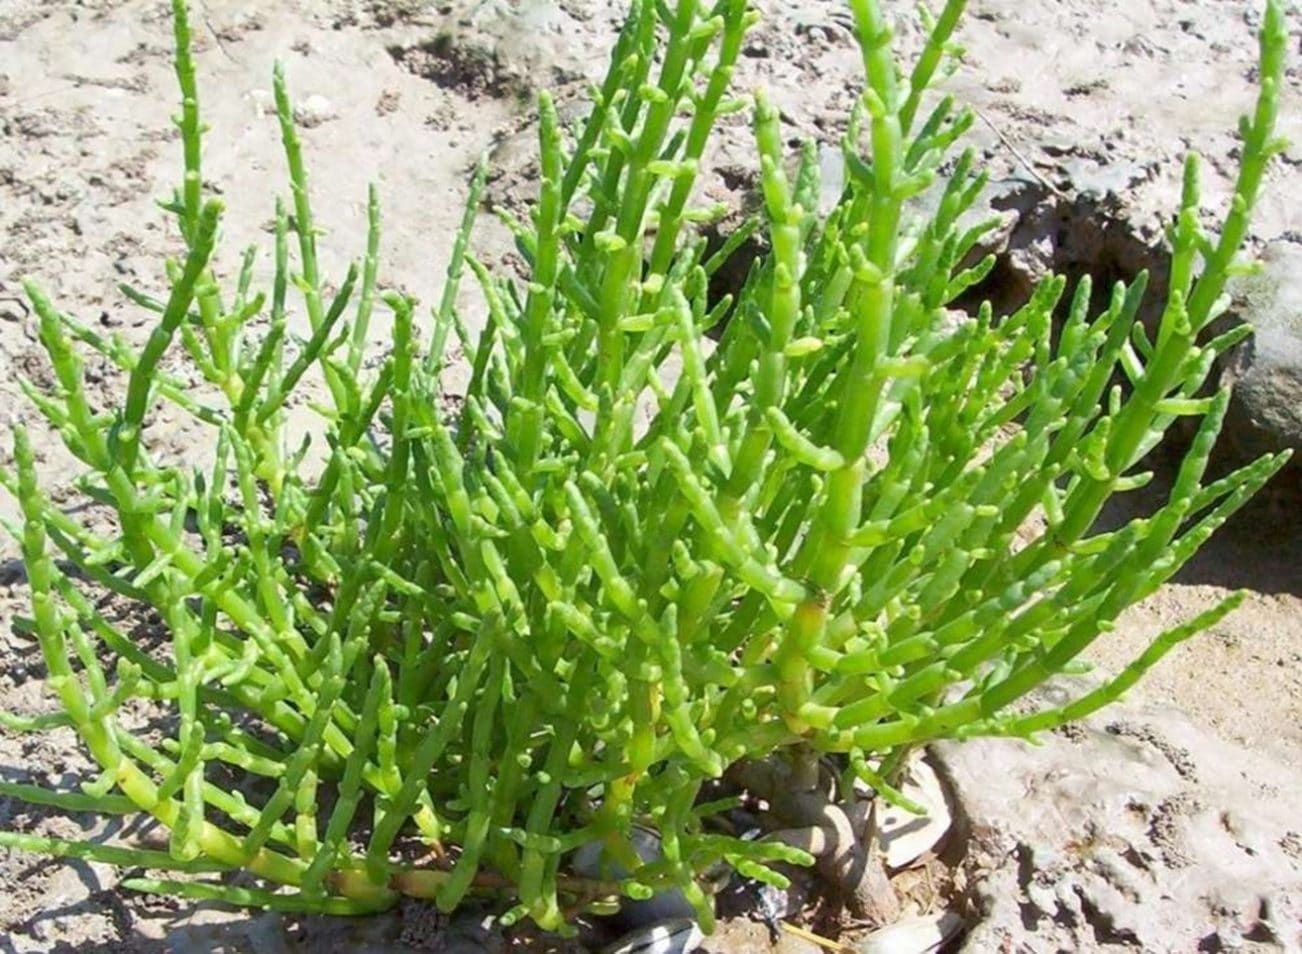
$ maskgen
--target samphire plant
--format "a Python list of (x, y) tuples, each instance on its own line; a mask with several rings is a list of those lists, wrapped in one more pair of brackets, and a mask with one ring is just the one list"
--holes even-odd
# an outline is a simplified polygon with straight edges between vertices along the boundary
[[(831, 214), (817, 215), (818, 167), (811, 145), (789, 166), (775, 108), (728, 98), (731, 72), (753, 15), (743, 0), (634, 0), (588, 117), (567, 130), (546, 94), (539, 97), (540, 191), (527, 222), (510, 220), (529, 280), (488, 269), (466, 249), (484, 179), (477, 176), (440, 300), (426, 329), (408, 297), (378, 291), (380, 219), (373, 190), (366, 256), (330, 291), (319, 269), (308, 182), (283, 73), (274, 82), (291, 190), (276, 206), (271, 290), (253, 293), (254, 249), (229, 283), (213, 260), (223, 205), (204, 193), (199, 106), (185, 2), (173, 0), (185, 178), (169, 203), (185, 252), (165, 265), (163, 296), (123, 289), (156, 323), (141, 349), (61, 314), (32, 281), (26, 284), (57, 384), (23, 388), (84, 469), (77, 486), (96, 505), (94, 526), (58, 506), (40, 487), (26, 430), (14, 426), (14, 467), (2, 479), (20, 503), (33, 618), (59, 712), (3, 719), (10, 730), (72, 726), (102, 771), (73, 792), (6, 782), (0, 791), (66, 810), (150, 814), (171, 833), (167, 851), (3, 833), (0, 845), (172, 873), (126, 881), (136, 889), (283, 909), (358, 914), (416, 895), (451, 910), (471, 893), (497, 896), (508, 917), (560, 929), (570, 913), (676, 886), (711, 923), (700, 874), (724, 861), (750, 876), (781, 881), (771, 862), (809, 859), (781, 843), (741, 840), (712, 825), (702, 786), (736, 763), (779, 755), (798, 769), (829, 753), (887, 797), (904, 753), (930, 740), (996, 734), (1026, 736), (1085, 715), (1117, 697), (1174, 645), (1229, 612), (1240, 595), (1159, 637), (1121, 674), (1063, 708), (1037, 712), (1013, 705), (1073, 662), (1128, 606), (1156, 591), (1285, 460), (1272, 455), (1214, 481), (1203, 478), (1228, 395), (1202, 391), (1214, 361), (1249, 330), (1211, 334), (1270, 158), (1286, 35), (1280, 3), (1269, 0), (1261, 27), (1260, 98), (1242, 124), (1238, 185), (1218, 235), (1201, 224), (1197, 157), (1188, 158), (1161, 320), (1150, 330), (1137, 320), (1146, 277), (1118, 286), (1095, 314), (1089, 282), (1047, 278), (1015, 313), (963, 315), (946, 307), (990, 271), (992, 259), (967, 264), (992, 223), (966, 224), (985, 184), (970, 152), (950, 156), (973, 115), (928, 92), (949, 61), (963, 0), (946, 2), (911, 68), (893, 59), (889, 23), (876, 0), (850, 0), (867, 79), (844, 141), (847, 184)], [(707, 247), (693, 191), (717, 117), (752, 108), (769, 245), (733, 296), (711, 299), (711, 277), (751, 234), (748, 226)], [(1095, 526), (1105, 503), (1150, 481), (1142, 461), (1181, 415), (1200, 422), (1163, 506), (1112, 530)], [(215, 453), (201, 470), (149, 453), (149, 414), (162, 402), (211, 428)], [(168, 641), (142, 646), (101, 609), (104, 590), (159, 613)], [(78, 354), (89, 348), (122, 369), (126, 399), (111, 409), (92, 405)], [(326, 450), (312, 453), (286, 426), (286, 401), (308, 390)], [(392, 340), (378, 369), (363, 363), (369, 320), (379, 302), (393, 312)], [(482, 290), (488, 319), (472, 334), (453, 303), (467, 267)], [(597, 841), (622, 874), (603, 881), (574, 873), (569, 853)], [(455, 339), (471, 366), (464, 394), (444, 395), (439, 378)], [(660, 857), (644, 863), (630, 839), (635, 824), (657, 831)], [(302, 341), (287, 332), (290, 292), (300, 295), (310, 332)], [(195, 390), (168, 364), (175, 356), (207, 383)]]

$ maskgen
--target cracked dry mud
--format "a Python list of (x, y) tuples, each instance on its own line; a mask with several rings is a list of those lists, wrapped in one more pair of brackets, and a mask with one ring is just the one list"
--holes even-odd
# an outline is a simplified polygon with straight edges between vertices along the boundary
[[(1302, 821), (1296, 808), (1302, 762), (1302, 531), (1295, 496), (1278, 492), (1240, 518), (1167, 588), (1128, 613), (1091, 654), (1105, 672), (1123, 665), (1156, 633), (1243, 585), (1253, 592), (1239, 611), (1165, 660), (1121, 708), (1059, 733), (1040, 750), (1003, 740), (941, 747), (968, 840), (967, 951), (1300, 949)], [(286, 58), (323, 227), (322, 270), (337, 277), (364, 243), (366, 182), (379, 181), (384, 205), (383, 276), (426, 302), (434, 300), (471, 163), (487, 148), (499, 170), (493, 198), (514, 207), (530, 194), (531, 91), (547, 85), (565, 110), (580, 110), (583, 80), (598, 76), (622, 11), (607, 0), (289, 0), (285, 4), (195, 0), (198, 62), (209, 136), (206, 173), (228, 205), (222, 267), (234, 269), (242, 246), (265, 239), (272, 195), (285, 188), (269, 91), (272, 59)], [(1241, 0), (972, 0), (961, 34), (969, 62), (949, 88), (980, 111), (972, 138), (992, 170), (991, 207), (1005, 217), (998, 270), (981, 293), (1013, 302), (1045, 268), (1117, 278), (1162, 265), (1162, 226), (1175, 201), (1182, 152), (1194, 145), (1207, 157), (1208, 206), (1217, 215), (1228, 198), (1237, 115), (1250, 101), (1257, 3)], [(73, 314), (140, 342), (149, 322), (114, 290), (122, 279), (156, 290), (161, 259), (177, 245), (152, 200), (172, 187), (178, 165), (167, 4), (158, 0), (0, 0), (0, 415), (35, 423), (14, 377), (47, 373), (16, 280), (31, 273)], [(111, 868), (0, 854), (0, 950), (298, 950), (325, 944), (356, 950), (491, 949), (496, 942), (462, 923), (457, 936), (425, 906), (409, 902), (388, 917), (343, 923), (242, 913), (117, 893)], [(746, 44), (737, 88), (766, 85), (791, 135), (835, 143), (854, 92), (859, 58), (837, 0), (759, 0), (765, 18)], [(28, 598), (14, 544), (0, 539), (0, 696), (22, 711), (49, 709), (38, 651), (12, 629)], [(0, 777), (66, 783), (87, 766), (69, 732), (25, 739), (0, 732)], [(1277, 163), (1251, 241), (1302, 243), (1302, 155), (1296, 146)], [(754, 180), (748, 129), (735, 119), (718, 142), (704, 192), (740, 206)], [(0, 826), (75, 837), (94, 831), (87, 816), (58, 817), (0, 798)], [(1281, 132), (1302, 141), (1298, 52), (1302, 10), (1290, 3), (1294, 38)], [(710, 950), (771, 950), (767, 935), (738, 922)], [(38, 448), (48, 482), (66, 485), (70, 460), (47, 434)], [(179, 455), (202, 452), (180, 422), (159, 417), (152, 428)], [(484, 259), (511, 266), (508, 239), (487, 220), (477, 233)], [(910, 3), (896, 3), (903, 49), (917, 48)], [(107, 368), (89, 365), (90, 386), (106, 397), (121, 385)], [(0, 494), (0, 515), (14, 516), (14, 503)]]

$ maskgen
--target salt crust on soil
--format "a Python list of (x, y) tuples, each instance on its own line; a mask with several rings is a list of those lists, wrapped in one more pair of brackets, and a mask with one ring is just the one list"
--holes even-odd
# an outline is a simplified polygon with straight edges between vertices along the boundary
[[(1012, 826), (991, 792), (1039, 804), (1075, 819), (1056, 832), (1088, 830), (1091, 799), (1109, 810), (1094, 826), (1144, 852), (1141, 812), (1111, 814), (1123, 793), (1138, 794), (1149, 813), (1189, 789), (1162, 816), (1185, 851), (1224, 847), (1227, 867), (1178, 869), (1203, 881), (1224, 870), (1224, 908), (1197, 938), (1238, 930), (1249, 947), (1276, 945), (1251, 920), (1297, 910), (1297, 832), (1272, 854), (1247, 855), (1226, 840), (1258, 845), (1280, 807), (1252, 784), (1295, 794), (1302, 758), (1302, 550), (1295, 525), (1260, 512), (1198, 558), (1170, 587), (1131, 612), (1093, 656), (1106, 669), (1121, 665), (1162, 628), (1199, 611), (1238, 585), (1255, 591), (1239, 612), (1168, 659), (1135, 693), (1135, 700), (1174, 704), (1190, 717), (1104, 715), (1080, 745), (1055, 738), (1048, 753), (1001, 740), (945, 753), (974, 818), (1003, 820), (991, 849), (988, 928), (1009, 946), (968, 949), (1055, 950), (1066, 936), (1079, 951), (1110, 942), (1093, 932), (1135, 930), (1124, 888), (1064, 850), (1043, 818)], [(583, 76), (597, 76), (621, 12), (603, 0), (423, 3), (418, 0), (294, 0), (281, 4), (207, 0), (194, 6), (205, 117), (213, 126), (205, 173), (228, 203), (223, 262), (232, 270), (245, 243), (266, 240), (272, 194), (285, 189), (269, 90), (272, 59), (283, 55), (307, 124), (303, 137), (321, 222), (323, 269), (338, 277), (364, 244), (365, 182), (379, 180), (386, 212), (381, 271), (391, 284), (433, 301), (471, 162), (486, 147), (509, 170), (531, 149), (526, 92), (537, 83), (557, 89), (563, 110), (576, 108)], [(1084, 258), (1116, 277), (1159, 260), (1163, 219), (1174, 206), (1181, 152), (1194, 144), (1208, 157), (1208, 206), (1219, 213), (1228, 197), (1235, 119), (1250, 100), (1256, 1), (973, 0), (961, 36), (969, 64), (950, 89), (982, 112), (971, 137), (990, 165), (1013, 277)], [(178, 245), (151, 202), (176, 180), (167, 4), (158, 0), (0, 0), (0, 416), (34, 421), (14, 382), (16, 373), (43, 374), (32, 322), (17, 294), (17, 278), (33, 273), (71, 313), (141, 341), (149, 325), (112, 287), (122, 279), (156, 291), (158, 263)], [(446, 939), (413, 904), (386, 918), (342, 925), (231, 913), (116, 894), (112, 871), (96, 864), (56, 864), (12, 854), (0, 858), (0, 950), (287, 950), (326, 944), (345, 949), (400, 950)], [(768, 86), (794, 136), (836, 141), (859, 66), (840, 2), (760, 0), (765, 19), (746, 48), (737, 87)], [(27, 598), (11, 541), (0, 543), (0, 696), (26, 712), (45, 707), (38, 653), (10, 631)], [(0, 735), (0, 774), (69, 784), (87, 766), (68, 733), (36, 739)], [(1271, 190), (1256, 217), (1253, 242), (1302, 240), (1302, 174), (1296, 145), (1273, 169)], [(709, 196), (738, 202), (748, 187), (750, 144), (741, 124), (724, 138), (716, 158), (722, 174), (703, 184)], [(87, 818), (58, 819), (0, 799), (0, 825), (72, 837), (94, 832)], [(1149, 727), (1201, 766), (1194, 784), (1136, 735), (1103, 736), (1110, 721)], [(1280, 131), (1302, 142), (1297, 62), (1290, 70)], [(183, 422), (161, 416), (150, 435), (180, 455), (196, 444)], [(67, 454), (46, 434), (39, 446), (47, 478), (57, 485), (69, 476)], [(505, 236), (486, 223), (477, 244), (490, 264), (510, 258)], [(1212, 910), (1175, 897), (1161, 908), (1173, 929)], [(1270, 875), (1282, 850), (1292, 863), (1274, 895), (1238, 890)], [(1105, 758), (1133, 765), (1124, 776), (1098, 778), (1091, 761), (1104, 741)], [(897, 3), (904, 49), (917, 49), (908, 3)], [(111, 395), (118, 383), (92, 362), (90, 384)], [(1065, 891), (1052, 899), (1037, 887), (1045, 878)], [(1230, 821), (1215, 817), (1220, 804), (1236, 809)], [(0, 514), (14, 515), (13, 502), (0, 495)], [(1290, 5), (1295, 36), (1302, 21), (1295, 1)]]

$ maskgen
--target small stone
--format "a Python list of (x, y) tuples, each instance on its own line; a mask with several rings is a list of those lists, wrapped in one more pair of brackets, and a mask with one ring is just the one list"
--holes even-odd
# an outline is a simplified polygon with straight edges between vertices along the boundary
[(313, 94), (294, 108), (294, 117), (297, 124), (304, 128), (313, 128), (338, 117), (338, 113), (330, 100), (319, 94)]
[(632, 931), (604, 949), (603, 954), (688, 954), (698, 948), (704, 939), (704, 935), (693, 919), (681, 918), (659, 922)]
[(938, 950), (962, 929), (964, 922), (960, 916), (952, 912), (940, 912), (936, 914), (906, 918), (872, 933), (855, 944), (853, 948), (861, 954), (927, 954)]

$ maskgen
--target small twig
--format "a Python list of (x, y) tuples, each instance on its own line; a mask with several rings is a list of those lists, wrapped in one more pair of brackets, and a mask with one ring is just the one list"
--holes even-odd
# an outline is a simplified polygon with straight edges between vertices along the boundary
[(1035, 179), (1056, 196), (1064, 200), (1070, 198), (1067, 194), (1047, 179), (1013, 143), (1005, 133), (978, 107), (972, 106), (973, 111), (994, 133), (1000, 141), (1018, 161)]
[(222, 37), (210, 19), (210, 13), (207, 2), (201, 4), (203, 11), (203, 22), (212, 35), (219, 50), (227, 59), (234, 63), (240, 63), (228, 50)]
[(838, 954), (856, 954), (854, 949), (837, 941), (823, 937), (805, 929), (786, 922), (779, 922), (782, 929), (791, 934)]

